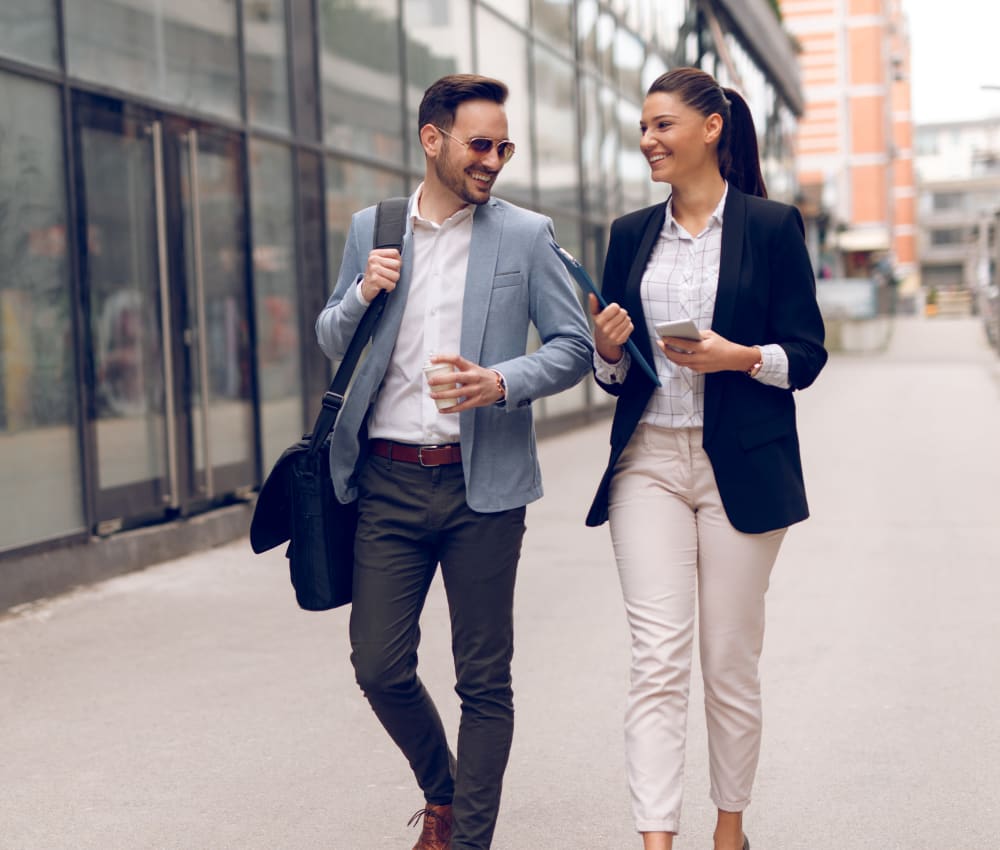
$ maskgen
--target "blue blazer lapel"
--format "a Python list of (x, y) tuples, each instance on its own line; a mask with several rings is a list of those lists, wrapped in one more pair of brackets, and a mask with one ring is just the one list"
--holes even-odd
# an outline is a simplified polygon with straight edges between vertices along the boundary
[(475, 363), (479, 363), (485, 331), (485, 326), (499, 254), (500, 240), (503, 226), (504, 210), (494, 198), (475, 210), (464, 294), (460, 349), (461, 355)]

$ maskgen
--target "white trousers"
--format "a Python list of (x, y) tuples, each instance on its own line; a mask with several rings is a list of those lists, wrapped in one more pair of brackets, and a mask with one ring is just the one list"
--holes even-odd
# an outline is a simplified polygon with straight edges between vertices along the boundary
[(750, 535), (734, 530), (725, 513), (709, 459), (702, 448), (702, 429), (667, 429), (640, 424), (618, 463), (610, 490), (609, 521), (631, 636), (631, 682), (625, 718), (626, 764), (637, 831), (678, 833), (682, 800), (685, 739), (692, 650), (697, 607), (700, 653), (704, 684), (712, 800), (718, 809), (739, 813), (749, 804), (760, 748), (762, 718), (758, 665), (765, 627), (765, 596), (771, 571), (786, 529)]

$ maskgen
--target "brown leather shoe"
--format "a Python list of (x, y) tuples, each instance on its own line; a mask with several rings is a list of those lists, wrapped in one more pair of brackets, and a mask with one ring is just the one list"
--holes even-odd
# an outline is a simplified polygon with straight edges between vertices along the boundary
[(450, 850), (452, 829), (452, 806), (427, 804), (425, 808), (417, 811), (410, 820), (408, 825), (413, 827), (423, 815), (423, 827), (420, 837), (412, 850)]

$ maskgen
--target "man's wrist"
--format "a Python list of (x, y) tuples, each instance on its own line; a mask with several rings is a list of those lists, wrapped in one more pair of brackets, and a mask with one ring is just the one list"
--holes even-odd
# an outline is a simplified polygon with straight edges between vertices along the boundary
[(496, 387), (499, 397), (495, 403), (498, 405), (503, 405), (506, 400), (507, 390), (505, 378), (497, 369), (490, 370), (494, 373), (496, 381)]

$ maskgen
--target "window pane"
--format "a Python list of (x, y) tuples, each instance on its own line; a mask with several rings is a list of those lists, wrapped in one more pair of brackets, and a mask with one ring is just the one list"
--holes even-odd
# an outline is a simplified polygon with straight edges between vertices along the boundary
[(56, 22), (54, 0), (4, 0), (0, 5), (0, 54), (52, 68), (58, 65)]
[(497, 182), (495, 192), (500, 197), (521, 203), (532, 204), (532, 149), (530, 129), (530, 109), (528, 77), (528, 46), (524, 34), (484, 10), (478, 14), (477, 22), (479, 73), (502, 80), (508, 86), (510, 93), (506, 106), (510, 138), (518, 145), (516, 154), (505, 166)]
[(606, 196), (603, 183), (602, 146), (606, 143), (606, 137), (601, 124), (601, 112), (598, 100), (598, 87), (596, 82), (591, 76), (584, 74), (580, 76), (581, 115), (583, 124), (580, 134), (581, 141), (582, 171), (584, 183), (584, 196), (587, 214), (603, 217), (606, 211)]
[(542, 47), (535, 47), (535, 59), (537, 150), (540, 197), (540, 205), (553, 209), (577, 212), (579, 208), (578, 135), (574, 99), (574, 77), (572, 65)]
[(329, 261), (331, 279), (329, 288), (331, 292), (337, 280), (351, 218), (354, 213), (386, 198), (403, 195), (405, 191), (404, 180), (398, 175), (336, 159), (328, 159), (326, 172), (328, 244)]
[(320, 5), (322, 95), (323, 99), (324, 139), (328, 143), (347, 150), (385, 159), (397, 164), (402, 160), (402, 155), (398, 16), (395, 2), (389, 4), (375, 0), (321, 0)]
[(584, 60), (595, 66), (598, 64), (598, 27), (599, 13), (597, 0), (578, 0), (577, 11), (577, 36), (580, 43), (580, 52)]
[(512, 21), (523, 26), (527, 26), (528, 20), (528, 8), (529, 0), (480, 0), (485, 4), (491, 6)]
[(290, 129), (287, 43), (286, 38), (286, 0), (253, 0), (244, 5), (244, 20), (248, 99), (248, 119), (252, 124), (286, 131)]
[(638, 106), (620, 99), (618, 103), (618, 112), (622, 144), (619, 159), (619, 166), (623, 187), (625, 209), (630, 210), (642, 207), (649, 203), (650, 171), (648, 163), (639, 147), (641, 110)]
[[(613, 90), (606, 86), (601, 86), (599, 93), (599, 105), (603, 135), (600, 152), (601, 170), (604, 181), (604, 192), (607, 214), (613, 217), (621, 214), (625, 209), (622, 204), (619, 164), (619, 153), (623, 140), (619, 136), (619, 125), (617, 111), (618, 97)], [(623, 138), (625, 144), (633, 143), (638, 147), (639, 132), (637, 123), (633, 128), (628, 128)]]
[(426, 87), (444, 75), (471, 72), (471, 40), (469, 0), (405, 0), (405, 16), (407, 36), (406, 47), (407, 74), (408, 78), (406, 136), (411, 139), (410, 152), (411, 165), (421, 171), (424, 166), (424, 155), (417, 139), (419, 105)]
[(0, 270), (0, 422), (0, 503), (0, 550), (27, 544), (83, 528), (83, 518), (76, 423), (76, 364), (66, 250), (66, 222), (59, 92), (40, 83), (0, 74)]
[(642, 87), (641, 74), (645, 58), (643, 45), (635, 36), (619, 28), (616, 33), (614, 44), (614, 60), (619, 85), (629, 97), (642, 97), (645, 93)]
[(91, 0), (87, 2), (66, 2), (65, 9), (68, 63), (71, 74), (117, 88), (164, 100), (207, 113), (232, 118), (239, 118), (239, 69), (236, 30), (236, 9), (232, 0), (127, 0)]
[(299, 437), (303, 429), (302, 396), (302, 374), (298, 295), (295, 254), (294, 203), (292, 188), (292, 163), (290, 151), (282, 146), (255, 140), (250, 146), (253, 258), (257, 345), (263, 464), (265, 470), (270, 469), (286, 446)]
[(570, 47), (572, 43), (571, 39), (572, 31), (571, 22), (572, 4), (571, 0), (532, 0), (533, 12), (533, 29), (537, 32), (543, 34), (558, 44)]

